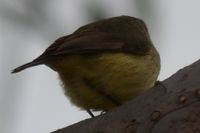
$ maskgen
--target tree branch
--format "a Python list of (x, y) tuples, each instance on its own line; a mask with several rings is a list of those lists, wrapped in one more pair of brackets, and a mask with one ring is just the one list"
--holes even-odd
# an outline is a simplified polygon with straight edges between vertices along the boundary
[(159, 83), (153, 88), (132, 100), (121, 106), (105, 114), (89, 119), (82, 121), (78, 123), (53, 132), (54, 133), (200, 133), (200, 69), (200, 60), (191, 65), (184, 68), (180, 70), (169, 78)]

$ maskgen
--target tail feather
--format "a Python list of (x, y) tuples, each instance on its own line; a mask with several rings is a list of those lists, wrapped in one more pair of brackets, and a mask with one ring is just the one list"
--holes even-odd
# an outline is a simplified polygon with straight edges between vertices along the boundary
[(28, 68), (31, 67), (43, 64), (41, 61), (37, 61), (33, 60), (35, 61), (30, 62), (18, 67), (11, 71), (13, 72), (10, 73), (16, 73)]

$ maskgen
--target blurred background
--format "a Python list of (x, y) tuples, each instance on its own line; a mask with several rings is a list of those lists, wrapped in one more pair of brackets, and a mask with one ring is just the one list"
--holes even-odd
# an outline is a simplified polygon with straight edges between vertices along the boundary
[(160, 73), (159, 80), (164, 80), (181, 68), (192, 63), (200, 58), (200, 8), (199, 9), (200, 1), (196, 0), (185, 1), (181, 0), (114, 0), (55, 0), (0, 0), (0, 133), (47, 133), (85, 119), (89, 117), (87, 113), (71, 105), (68, 100), (64, 95), (60, 86), (60, 82), (56, 73), (45, 66), (40, 66), (29, 69), (18, 74), (10, 75), (12, 69), (35, 58), (43, 52), (53, 41), (61, 36), (69, 34), (81, 26), (99, 19), (122, 15), (128, 15), (138, 17), (145, 21), (149, 29), (153, 41), (161, 56), (162, 68)]

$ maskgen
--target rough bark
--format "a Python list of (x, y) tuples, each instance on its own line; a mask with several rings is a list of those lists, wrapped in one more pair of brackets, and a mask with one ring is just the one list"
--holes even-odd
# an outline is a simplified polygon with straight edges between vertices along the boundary
[(117, 108), (105, 114), (89, 119), (82, 121), (78, 123), (53, 132), (54, 133), (200, 133), (200, 60), (180, 70), (169, 78), (159, 83), (154, 87), (136, 98)]

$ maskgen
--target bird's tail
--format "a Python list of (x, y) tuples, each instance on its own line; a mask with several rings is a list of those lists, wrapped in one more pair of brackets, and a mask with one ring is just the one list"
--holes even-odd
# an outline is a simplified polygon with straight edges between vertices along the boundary
[(11, 73), (16, 73), (28, 68), (31, 67), (43, 64), (45, 62), (34, 60), (33, 61), (25, 64), (14, 69), (14, 71), (13, 69)]

